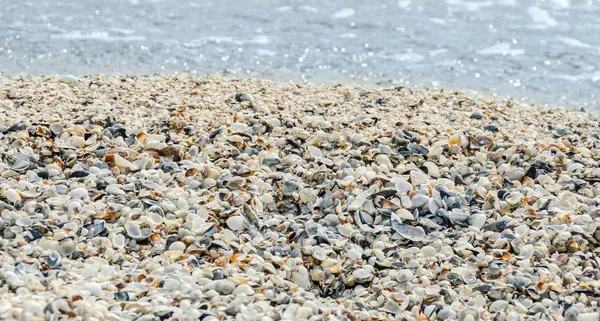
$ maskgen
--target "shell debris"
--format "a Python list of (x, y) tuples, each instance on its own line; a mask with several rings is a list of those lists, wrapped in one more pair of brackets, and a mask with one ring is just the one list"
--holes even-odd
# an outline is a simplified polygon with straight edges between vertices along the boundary
[(599, 320), (600, 258), (600, 121), (597, 115), (559, 109), (538, 109), (511, 101), (475, 99), (460, 93), (411, 90), (406, 88), (370, 89), (210, 77), (146, 77), (117, 75), (47, 78), (0, 76), (0, 235), (0, 320), (88, 319), (93, 320), (323, 320)]

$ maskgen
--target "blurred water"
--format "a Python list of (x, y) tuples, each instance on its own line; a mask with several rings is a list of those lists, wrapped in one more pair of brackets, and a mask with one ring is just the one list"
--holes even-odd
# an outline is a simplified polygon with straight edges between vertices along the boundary
[(320, 83), (352, 83), (387, 86), (395, 85), (466, 90), (519, 98), (528, 97), (530, 101), (553, 106), (584, 107), (588, 110), (599, 110), (600, 80), (600, 0), (483, 0), (398, 0), (388, 1), (322, 0), (285, 1), (265, 0), (227, 1), (203, 0), (189, 1), (133, 0), (73, 1), (39, 0), (32, 2), (0, 0), (0, 72), (33, 74), (154, 73), (221, 73), (294, 81), (307, 80)]

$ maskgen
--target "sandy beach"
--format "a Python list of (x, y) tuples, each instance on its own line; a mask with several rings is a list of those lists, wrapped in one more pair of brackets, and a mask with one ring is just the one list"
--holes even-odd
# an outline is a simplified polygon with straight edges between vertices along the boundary
[(543, 109), (506, 100), (475, 99), (457, 92), (414, 90), (400, 86), (387, 89), (283, 83), (254, 79), (230, 79), (217, 76), (187, 77), (114, 76), (0, 77), (0, 320), (303, 320), (598, 320), (600, 183), (599, 116), (561, 109)]

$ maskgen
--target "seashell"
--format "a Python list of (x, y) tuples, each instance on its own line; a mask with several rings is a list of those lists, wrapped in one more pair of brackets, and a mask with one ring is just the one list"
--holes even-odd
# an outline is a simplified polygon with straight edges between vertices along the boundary
[(310, 279), (315, 282), (320, 282), (324, 280), (325, 280), (326, 276), (325, 272), (322, 271), (324, 270), (318, 269), (312, 269), (310, 272)]
[(568, 230), (568, 226), (565, 224), (561, 224), (559, 225), (548, 225), (548, 229), (554, 231), (561, 233), (559, 232), (564, 232)]
[(402, 224), (400, 219), (395, 213), (392, 214), (391, 223), (393, 229), (404, 238), (414, 241), (420, 241), (425, 238), (426, 234), (422, 227), (419, 226), (415, 227), (406, 224)]
[(27, 156), (23, 155), (18, 157), (21, 157), (14, 160), (16, 161), (9, 163), (12, 170), (22, 173), (31, 168), (32, 164), (32, 163)]
[(354, 234), (355, 230), (353, 229), (351, 224), (341, 224), (337, 226), (337, 228), (340, 234), (346, 237), (350, 237)]
[(312, 158), (319, 158), (323, 157), (323, 154), (320, 149), (314, 146), (308, 146), (307, 149)]
[(508, 225), (508, 221), (504, 220), (500, 220), (502, 221), (498, 221), (491, 223), (487, 224), (481, 227), (482, 230), (487, 230), (491, 231), (500, 232), (504, 231), (507, 227)]
[(459, 313), (458, 317), (458, 321), (478, 321), (480, 318), (479, 313), (475, 310), (470, 308), (466, 308)]
[(361, 208), (366, 201), (367, 197), (368, 197), (369, 193), (368, 191), (364, 191), (356, 197), (352, 203), (348, 206), (348, 211), (355, 211)]
[(68, 195), (73, 199), (84, 199), (88, 198), (88, 193), (87, 189), (83, 188), (74, 188)]
[(94, 220), (93, 227), (92, 236), (97, 236), (101, 234), (106, 230), (105, 221), (100, 219), (96, 219), (98, 220)]
[(327, 257), (326, 253), (324, 249), (317, 245), (312, 248), (312, 254), (311, 252), (312, 257), (323, 262)]
[(313, 190), (309, 188), (304, 188), (306, 189), (302, 189), (299, 193), (299, 198), (302, 203), (310, 203), (314, 202), (314, 199)]
[(61, 267), (61, 255), (57, 252), (55, 251), (51, 251), (45, 258), (44, 256), (44, 261), (48, 266), (51, 269), (57, 269)]
[(30, 226), (33, 224), (33, 220), (31, 218), (27, 217), (21, 217), (15, 221), (15, 223), (17, 226), (26, 227)]
[(526, 244), (520, 248), (520, 253), (519, 258), (523, 260), (528, 260), (533, 256), (535, 248), (534, 249), (534, 245), (530, 244)]
[(245, 179), (241, 177), (233, 177), (227, 182), (227, 186), (228, 188), (236, 190), (243, 189), (246, 183), (246, 179)]
[(66, 256), (70, 255), (74, 252), (76, 248), (76, 244), (74, 240), (70, 238), (66, 238), (59, 243), (60, 248), (59, 248), (61, 255)]
[(127, 169), (131, 171), (137, 171), (139, 168), (133, 163), (119, 155), (120, 154), (115, 153), (114, 156), (114, 161), (115, 165), (121, 168)]
[(440, 320), (445, 320), (456, 319), (456, 312), (449, 307), (443, 307), (437, 314), (437, 318)]
[[(577, 321), (596, 321), (600, 320), (600, 313), (598, 312), (590, 312), (586, 313), (579, 313), (577, 317)], [(567, 320), (569, 320), (568, 317)]]
[(411, 198), (412, 206), (412, 208), (418, 208), (428, 203), (429, 201), (429, 197), (425, 195), (421, 194), (417, 194)]
[(523, 198), (523, 195), (520, 193), (510, 193), (506, 196), (505, 200), (509, 205), (513, 206), (519, 204)]
[(412, 170), (410, 174), (412, 185), (417, 186), (425, 184), (429, 181), (429, 177), (424, 173), (416, 170)]
[(58, 195), (60, 196), (51, 197), (46, 199), (45, 202), (55, 207), (60, 207), (66, 204), (70, 197), (66, 195)]
[(504, 300), (495, 300), (489, 307), (489, 311), (494, 313), (498, 313), (504, 311), (508, 308), (508, 301)]
[(117, 248), (120, 249), (124, 248), (126, 241), (126, 239), (124, 235), (122, 234), (117, 234), (113, 236), (112, 241), (113, 245)]
[(49, 127), (51, 131), (54, 135), (59, 136), (64, 130), (63, 126), (61, 124), (57, 123), (53, 123), (49, 125)]
[(421, 248), (421, 255), (424, 257), (434, 257), (437, 252), (437, 251), (434, 247), (430, 246), (423, 246), (425, 247)]
[(485, 225), (487, 218), (485, 214), (472, 214), (468, 219), (468, 221), (469, 225), (477, 228), (481, 228)]
[(43, 238), (40, 238), (37, 245), (44, 250), (54, 250), (58, 249), (58, 242), (54, 240), (47, 238), (41, 237)]
[(475, 274), (470, 271), (466, 270), (464, 270), (461, 274), (463, 281), (467, 284), (472, 284), (476, 282), (477, 280), (477, 278)]
[(165, 214), (164, 210), (162, 206), (159, 205), (161, 204), (157, 202), (153, 204), (160, 204), (158, 205), (153, 205), (148, 208), (145, 212), (149, 214), (147, 215), (154, 214), (155, 214), (162, 218), (163, 216), (164, 218)]
[(395, 219), (399, 222), (402, 222), (402, 220), (414, 220), (415, 218), (413, 214), (409, 211), (405, 209), (399, 209), (393, 214), (392, 214), (394, 218), (397, 217), (397, 219)]
[(244, 228), (244, 218), (241, 216), (233, 216), (228, 218), (226, 223), (229, 228), (230, 229), (235, 232), (242, 231)]
[(234, 97), (237, 102), (241, 103), (245, 102), (250, 103), (251, 106), (252, 104), (252, 97), (246, 93), (240, 92), (239, 92), (235, 94), (235, 97)]
[(301, 188), (300, 184), (297, 183), (292, 181), (287, 181), (283, 183), (282, 193), (287, 196), (291, 196), (293, 193), (297, 193)]
[(584, 215), (579, 215), (574, 218), (573, 222), (577, 225), (581, 227), (585, 233), (592, 235), (597, 229), (597, 223), (593, 220), (591, 216), (587, 214), (582, 214)]
[(395, 182), (395, 189), (396, 189), (398, 194), (404, 195), (413, 189), (413, 188), (412, 184), (405, 180), (401, 179)]
[(399, 304), (394, 301), (390, 299), (388, 299), (384, 305), (383, 304), (382, 310), (388, 313), (395, 315), (397, 315), (403, 310)]
[(389, 168), (393, 168), (394, 166), (390, 159), (387, 155), (381, 154), (380, 154), (375, 157), (375, 162), (380, 165), (384, 165), (388, 167)]
[(147, 239), (151, 235), (151, 231), (149, 229), (143, 228), (145, 229), (140, 228), (138, 224), (137, 224), (133, 222), (129, 221), (125, 223), (125, 229), (127, 233), (128, 236), (133, 239), (139, 241)]
[(129, 293), (125, 292), (115, 292), (114, 295), (115, 300), (121, 302), (125, 302), (130, 301), (130, 297)]
[(568, 255), (567, 255), (563, 253), (556, 256), (556, 257), (554, 261), (558, 266), (563, 266), (568, 263), (569, 259)]
[(478, 135), (480, 136), (475, 137), (474, 142), (476, 146), (482, 147), (487, 146), (493, 144), (493, 139), (487, 136), (483, 135)]
[(527, 287), (531, 282), (532, 281), (528, 278), (521, 276), (515, 276), (517, 277), (508, 278), (509, 284), (513, 286), (515, 289), (520, 290), (521, 290)]
[[(372, 196), (380, 196), (386, 198), (390, 198), (396, 195), (397, 193), (397, 191), (393, 189), (383, 189), (378, 192), (371, 195)], [(369, 195), (369, 193), (366, 193), (366, 195)]]
[[(44, 235), (42, 232), (35, 228), (31, 228), (26, 232), (30, 235), (27, 235), (24, 237), (25, 241), (29, 242), (40, 239), (44, 237)], [(4, 223), (0, 221), (0, 228), (3, 227)]]
[(438, 211), (438, 210), (443, 208), (443, 201), (437, 198), (429, 198), (428, 203), (428, 207), (430, 211), (432, 214), (436, 214)]
[(352, 273), (353, 276), (360, 280), (372, 279), (373, 275), (368, 269), (364, 268), (361, 268), (354, 270)]
[(411, 153), (421, 155), (426, 155), (430, 152), (429, 151), (428, 149), (424, 147), (413, 143), (409, 143), (407, 146), (407, 148)]
[(217, 226), (213, 223), (201, 223), (197, 226), (194, 226), (192, 231), (197, 235), (210, 236), (214, 235), (217, 231)]
[(542, 294), (547, 292), (546, 291), (548, 290), (548, 283), (544, 282), (537, 282), (535, 286), (535, 290), (538, 294)]
[(20, 204), (22, 199), (20, 194), (17, 190), (10, 188), (9, 188), (2, 193), (3, 197), (6, 198), (9, 203), (16, 204)]
[(465, 226), (467, 225), (470, 218), (469, 214), (463, 213), (458, 209), (455, 209), (450, 212), (445, 214), (445, 215), (450, 222), (454, 225), (460, 225)]

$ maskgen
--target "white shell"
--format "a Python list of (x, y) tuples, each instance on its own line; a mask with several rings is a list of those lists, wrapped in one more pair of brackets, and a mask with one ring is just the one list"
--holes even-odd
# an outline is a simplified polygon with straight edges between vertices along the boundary
[(244, 218), (241, 216), (233, 216), (229, 218), (228, 218), (226, 223), (230, 230), (231, 229), (233, 231), (242, 231), (244, 228)]

